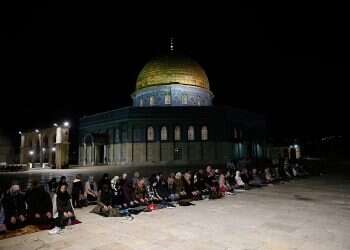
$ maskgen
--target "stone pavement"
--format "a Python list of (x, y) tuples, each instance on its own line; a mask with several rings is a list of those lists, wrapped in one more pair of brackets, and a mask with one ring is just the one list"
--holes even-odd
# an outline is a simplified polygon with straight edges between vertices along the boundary
[(148, 250), (159, 249), (193, 249), (204, 250), (209, 249), (232, 250), (339, 250), (350, 250), (350, 179), (335, 177), (322, 176), (293, 181), (289, 183), (251, 190), (218, 200), (200, 201), (194, 206), (158, 210), (150, 213), (138, 214), (132, 222), (121, 218), (105, 218), (88, 213), (91, 207), (76, 211), (78, 218), (82, 223), (65, 230), (63, 234), (51, 236), (45, 231), (0, 241), (0, 250), (28, 250), (63, 249), (67, 250), (80, 249), (110, 250), (115, 249), (121, 250), (126, 249)]

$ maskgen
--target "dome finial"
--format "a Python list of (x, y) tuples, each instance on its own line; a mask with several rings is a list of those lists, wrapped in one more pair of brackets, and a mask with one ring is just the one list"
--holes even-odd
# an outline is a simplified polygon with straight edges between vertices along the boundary
[(175, 48), (174, 38), (172, 37), (170, 37), (170, 51), (173, 52)]

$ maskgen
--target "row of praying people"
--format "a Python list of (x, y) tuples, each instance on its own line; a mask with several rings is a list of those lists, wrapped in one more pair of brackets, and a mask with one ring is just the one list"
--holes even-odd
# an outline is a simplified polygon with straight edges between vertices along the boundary
[(54, 228), (54, 232), (58, 232), (63, 228), (71, 223), (75, 216), (71, 196), (67, 190), (68, 186), (66, 182), (58, 185), (51, 198), (49, 191), (48, 193), (43, 186), (36, 180), (33, 180), (29, 189), (24, 193), (17, 181), (13, 181), (9, 189), (7, 190), (0, 190), (0, 232), (21, 228), (27, 225), (42, 225), (48, 228)]
[(92, 175), (84, 182), (82, 176), (78, 174), (69, 184), (63, 175), (58, 182), (54, 177), (48, 183), (46, 189), (36, 181), (32, 181), (31, 188), (23, 193), (17, 182), (13, 182), (10, 188), (4, 192), (0, 191), (0, 232), (21, 227), (28, 224), (46, 224), (54, 228), (48, 232), (52, 234), (61, 233), (65, 226), (70, 224), (75, 217), (74, 209), (89, 205), (95, 205), (91, 212), (107, 217), (124, 216), (131, 218), (133, 214), (156, 208), (172, 208), (177, 205), (188, 205), (192, 200), (215, 199), (234, 194), (235, 190), (245, 190), (287, 181), (296, 177), (303, 177), (309, 175), (303, 167), (297, 164), (271, 165), (256, 167), (246, 164), (241, 164), (237, 167), (234, 165), (224, 170), (214, 169), (210, 166), (199, 170), (171, 173), (167, 176), (161, 173), (156, 173), (147, 178), (140, 176), (140, 172), (135, 172), (132, 177), (125, 173), (120, 176), (110, 177), (106, 172), (97, 183)]

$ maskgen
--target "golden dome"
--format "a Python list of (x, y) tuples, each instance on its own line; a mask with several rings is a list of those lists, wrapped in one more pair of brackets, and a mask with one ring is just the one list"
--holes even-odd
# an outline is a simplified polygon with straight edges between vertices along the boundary
[(148, 87), (153, 86), (169, 84), (175, 83), (180, 84), (193, 86), (203, 88), (209, 90), (209, 82), (205, 72), (201, 66), (197, 62), (190, 58), (182, 55), (173, 53), (157, 57), (156, 57), (147, 63), (143, 68), (139, 74), (137, 80), (136, 88), (137, 90)]

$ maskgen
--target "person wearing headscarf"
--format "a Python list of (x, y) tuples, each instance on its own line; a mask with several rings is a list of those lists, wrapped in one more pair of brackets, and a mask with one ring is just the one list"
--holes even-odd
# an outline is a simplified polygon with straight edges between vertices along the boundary
[(9, 230), (23, 227), (26, 223), (27, 218), (26, 211), (25, 197), (21, 192), (19, 184), (17, 182), (13, 182), (13, 184), (5, 195), (3, 200), (3, 204), (5, 216), (5, 223), (7, 227)]
[(183, 181), (184, 189), (187, 195), (187, 198), (197, 200), (200, 198), (200, 192), (198, 191), (193, 183), (191, 176), (192, 175), (188, 172), (186, 172), (183, 177)]
[(132, 184), (132, 180), (128, 178), (127, 173), (123, 173), (120, 183), (122, 191), (123, 199), (123, 206), (126, 207), (132, 207), (136, 205), (137, 203), (136, 199), (135, 198), (135, 194), (134, 189)]
[(112, 189), (110, 184), (104, 183), (106, 184), (103, 184), (101, 189), (99, 193), (97, 204), (91, 212), (94, 213), (107, 217), (112, 217), (119, 216), (119, 214), (117, 209), (112, 207), (113, 199), (113, 194)]
[(135, 173), (134, 171), (134, 175), (132, 179), (132, 184), (135, 189), (138, 182), (140, 179), (140, 174), (137, 170)]
[(72, 188), (72, 197), (73, 207), (76, 208), (81, 208), (83, 204), (84, 187), (82, 182), (81, 180), (81, 176), (79, 173), (73, 181)]
[(235, 176), (236, 188), (244, 188), (245, 186), (245, 184), (242, 179), (240, 175), (240, 171), (238, 170), (237, 169)]
[(175, 181), (173, 176), (168, 176), (167, 183), (167, 190), (169, 197), (168, 195), (168, 199), (171, 201), (174, 201), (178, 199), (179, 197), (176, 192), (176, 188)]
[(67, 186), (66, 184), (62, 184), (59, 188), (57, 192), (53, 197), (53, 217), (55, 220), (55, 226), (56, 227), (49, 231), (49, 234), (56, 234), (61, 233), (65, 226), (69, 225), (74, 218), (75, 217), (74, 210), (71, 197), (69, 194), (67, 190)]
[(96, 203), (98, 196), (98, 188), (93, 176), (89, 176), (89, 178), (87, 182), (86, 180), (84, 191), (84, 196), (88, 203), (89, 204), (96, 204)]
[(28, 220), (33, 224), (47, 224), (47, 225), (51, 223), (52, 215), (52, 203), (51, 198), (49, 193), (45, 191), (43, 186), (39, 185), (38, 181), (33, 179), (31, 188), (27, 191), (25, 196), (28, 207)]
[(156, 183), (157, 181), (156, 189), (158, 194), (162, 200), (168, 200), (169, 198), (168, 186), (167, 181), (165, 177), (162, 173), (160, 173), (156, 175)]
[(177, 172), (175, 175), (175, 179), (174, 182), (176, 190), (177, 197), (180, 199), (184, 199), (187, 198), (187, 194), (185, 190), (183, 177), (181, 172)]
[(48, 190), (50, 194), (51, 198), (52, 198), (55, 193), (56, 193), (58, 185), (57, 181), (55, 177), (53, 177), (48, 183)]
[(108, 173), (104, 173), (98, 184), (98, 190), (99, 192), (102, 188), (104, 184), (106, 184), (110, 185), (110, 181), (111, 181)]
[(116, 207), (121, 208), (123, 204), (123, 191), (121, 187), (120, 181), (120, 177), (118, 176), (114, 176), (111, 181), (111, 187), (113, 195), (112, 198), (112, 207)]

